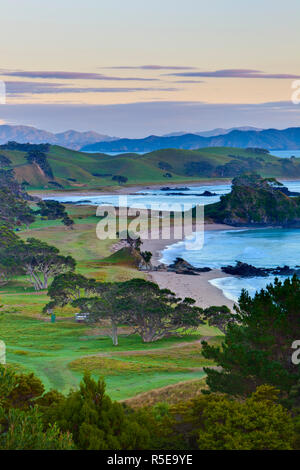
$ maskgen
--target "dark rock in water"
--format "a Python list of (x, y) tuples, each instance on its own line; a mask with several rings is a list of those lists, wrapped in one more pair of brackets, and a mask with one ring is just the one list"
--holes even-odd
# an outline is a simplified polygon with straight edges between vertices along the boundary
[(214, 193), (207, 190), (206, 189), (203, 193), (199, 194), (199, 196), (203, 196), (208, 197), (217, 196), (217, 193)]
[(292, 197), (300, 196), (300, 193), (298, 192), (290, 191), (287, 187), (283, 186), (282, 187), (278, 186), (280, 187), (275, 187), (274, 190), (279, 191), (280, 191), (287, 196)]
[(227, 265), (229, 266), (221, 267), (221, 270), (227, 274), (238, 275), (238, 276), (247, 277), (264, 277), (269, 275), (270, 273), (271, 272), (267, 269), (261, 268), (257, 268), (253, 266), (243, 262), (237, 261), (235, 266)]
[(171, 193), (166, 193), (166, 196), (189, 196), (192, 194), (187, 194), (180, 192), (173, 192)]
[(289, 276), (300, 273), (299, 272), (299, 268), (298, 270), (296, 269), (291, 268), (288, 266), (284, 266), (282, 267), (278, 267), (274, 269), (271, 270), (273, 275)]
[(86, 204), (90, 204), (93, 202), (90, 200), (80, 200), (78, 201), (64, 201), (64, 204), (71, 204), (75, 205)]
[(212, 269), (208, 267), (204, 267), (202, 268), (194, 268), (194, 272), (195, 271), (199, 273), (204, 272), (210, 272)]
[(196, 268), (194, 267), (189, 263), (183, 259), (179, 257), (177, 257), (173, 263), (168, 266), (167, 270), (170, 272), (174, 272), (178, 274), (185, 274), (196, 275), (200, 273), (201, 272), (207, 272), (211, 270), (209, 267), (200, 268)]
[(173, 188), (169, 187), (161, 187), (160, 190), (163, 191), (188, 191), (191, 189), (187, 187), (177, 187)]
[(285, 276), (300, 275), (300, 270), (298, 269), (291, 268), (287, 266), (272, 268), (258, 268), (243, 262), (237, 261), (235, 266), (230, 266), (232, 265), (226, 266), (221, 268), (222, 271), (228, 274), (235, 275), (242, 277), (265, 277), (271, 275)]
[(204, 192), (199, 194), (197, 193), (191, 193), (187, 194), (182, 192), (173, 192), (171, 193), (167, 192), (166, 195), (169, 196), (192, 196), (199, 197), (203, 196), (206, 197), (217, 196), (217, 194), (209, 191), (204, 191)]

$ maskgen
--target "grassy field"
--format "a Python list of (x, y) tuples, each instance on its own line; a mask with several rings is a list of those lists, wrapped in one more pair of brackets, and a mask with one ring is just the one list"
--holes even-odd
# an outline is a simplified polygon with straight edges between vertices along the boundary
[[(300, 175), (300, 159), (294, 159), (292, 163), (287, 159), (280, 159), (269, 154), (258, 154), (254, 151), (237, 148), (215, 147), (196, 150), (167, 149), (155, 151), (142, 155), (131, 153), (112, 156), (104, 154), (92, 154), (71, 150), (61, 147), (51, 145), (47, 154), (47, 159), (53, 172), (55, 183), (59, 184), (64, 190), (76, 190), (107, 189), (118, 185), (117, 181), (112, 181), (112, 175), (122, 175), (128, 178), (127, 185), (146, 184), (161, 184), (190, 182), (208, 178), (211, 172), (207, 173), (207, 165), (213, 170), (218, 166), (235, 162), (230, 173), (225, 173), (224, 177), (233, 177), (236, 173), (235, 165), (240, 163), (246, 167), (241, 167), (240, 172), (257, 170), (262, 176), (275, 177), (294, 177), (296, 173)], [(28, 164), (25, 152), (6, 150), (0, 148), (1, 153), (10, 159), (17, 179), (21, 182), (29, 183), (28, 189), (34, 190), (49, 189), (57, 189), (36, 164)], [(192, 164), (201, 165), (200, 169), (190, 176), (186, 166)], [(159, 168), (162, 163), (167, 164), (168, 170)], [(166, 177), (166, 173), (171, 173), (171, 178)]]
[[(113, 399), (125, 399), (143, 392), (188, 380), (199, 379), (204, 376), (202, 367), (211, 363), (201, 356), (201, 346), (198, 341), (203, 335), (201, 329), (195, 333), (171, 338), (148, 344), (143, 344), (139, 336), (132, 336), (120, 335), (120, 342), (119, 346), (112, 347), (111, 339), (106, 336), (104, 331), (99, 329), (97, 335), (84, 325), (65, 319), (52, 324), (48, 321), (20, 314), (7, 313), (2, 315), (0, 322), (1, 339), (5, 341), (7, 348), (7, 361), (20, 370), (33, 371), (44, 382), (46, 389), (56, 388), (63, 392), (67, 391), (78, 384), (84, 370), (89, 370), (94, 377), (104, 377), (107, 385), (107, 390)], [(215, 330), (211, 329), (210, 334), (216, 334)], [(207, 326), (203, 330), (207, 334)]]
[[(198, 331), (158, 341), (154, 343), (144, 344), (138, 335), (128, 335), (128, 330), (120, 328), (119, 346), (113, 346), (104, 326), (93, 328), (74, 322), (75, 310), (69, 306), (56, 309), (57, 321), (53, 324), (41, 311), (49, 299), (46, 291), (35, 292), (25, 276), (20, 276), (1, 288), (0, 295), (2, 307), (0, 311), (0, 338), (5, 341), (7, 348), (7, 362), (21, 370), (34, 371), (43, 381), (47, 390), (55, 388), (65, 392), (78, 385), (84, 370), (88, 370), (96, 377), (105, 377), (107, 389), (112, 398), (122, 400), (156, 389), (202, 379), (204, 375), (202, 367), (211, 364), (202, 357), (200, 339), (205, 336), (211, 341), (220, 341), (219, 330), (203, 325)], [(144, 273), (138, 272), (129, 258), (121, 252), (112, 254), (110, 249), (115, 240), (99, 240), (96, 236), (95, 226), (99, 219), (94, 216), (94, 208), (86, 206), (69, 206), (68, 210), (75, 222), (74, 230), (69, 230), (58, 221), (36, 220), (28, 230), (24, 230), (18, 233), (24, 239), (33, 236), (57, 246), (63, 254), (70, 254), (77, 260), (77, 271), (87, 276), (106, 281), (121, 281), (136, 277), (145, 277)]]

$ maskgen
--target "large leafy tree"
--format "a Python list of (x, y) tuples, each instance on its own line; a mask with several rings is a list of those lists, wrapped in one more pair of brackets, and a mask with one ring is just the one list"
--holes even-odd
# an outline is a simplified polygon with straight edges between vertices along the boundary
[(123, 289), (122, 283), (99, 283), (96, 289), (98, 296), (85, 298), (80, 298), (72, 302), (72, 306), (78, 306), (82, 312), (88, 312), (87, 322), (92, 323), (96, 323), (104, 319), (108, 319), (110, 322), (110, 326), (109, 335), (113, 341), (113, 345), (118, 345), (118, 325), (122, 322), (124, 322), (127, 316), (125, 310), (124, 311), (127, 294), (126, 290)]
[(0, 218), (1, 224), (5, 225), (12, 228), (17, 225), (26, 224), (27, 226), (32, 223), (35, 219), (33, 212), (30, 208), (25, 200), (19, 197), (14, 194), (8, 189), (1, 189), (0, 185)]
[(20, 240), (14, 232), (5, 225), (0, 227), (0, 285), (5, 285), (13, 276), (17, 274), (21, 274), (23, 271), (22, 267), (16, 257), (10, 255), (10, 252), (17, 249), (20, 242)]
[(43, 217), (47, 217), (49, 220), (53, 220), (60, 219), (64, 217), (66, 213), (65, 206), (59, 202), (54, 200), (46, 200), (38, 202), (39, 209), (38, 213)]
[(141, 279), (134, 279), (123, 283), (120, 287), (124, 294), (123, 308), (126, 313), (124, 321), (133, 327), (135, 332), (141, 336), (144, 342), (150, 342), (158, 340), (175, 333), (180, 329), (182, 331), (199, 326), (204, 321), (201, 319), (202, 309), (194, 305), (195, 301), (189, 298), (181, 299), (176, 297), (174, 293), (167, 289), (160, 289), (157, 284)]
[(48, 308), (52, 308), (56, 306), (61, 306), (63, 307), (68, 304), (73, 302), (81, 297), (85, 297), (91, 294), (96, 292), (97, 284), (94, 279), (89, 279), (84, 276), (80, 274), (69, 271), (69, 272), (56, 275), (48, 290), (48, 294), (51, 299), (50, 303), (45, 306), (44, 310), (45, 312)]
[(236, 309), (235, 322), (228, 325), (224, 342), (221, 348), (203, 344), (203, 357), (214, 360), (221, 370), (205, 369), (207, 376), (207, 383), (212, 391), (224, 392), (235, 395), (248, 395), (255, 390), (258, 385), (265, 384), (273, 385), (280, 389), (283, 395), (287, 395), (292, 387), (296, 384), (300, 377), (299, 366), (292, 363), (292, 344), (295, 340), (300, 338), (300, 281), (295, 275), (292, 279), (288, 279), (283, 282), (276, 280), (274, 284), (268, 285), (266, 289), (256, 293), (252, 299), (245, 290), (241, 294), (238, 307)]
[(52, 300), (45, 308), (52, 308), (56, 305), (65, 305), (69, 303), (80, 308), (81, 312), (88, 313), (87, 321), (91, 323), (100, 322), (105, 319), (110, 320), (111, 325), (110, 334), (114, 345), (118, 344), (117, 327), (121, 323), (131, 326), (133, 331), (141, 336), (144, 342), (152, 342), (178, 332), (197, 327), (204, 322), (201, 318), (202, 310), (194, 305), (195, 301), (189, 298), (181, 299), (176, 297), (174, 293), (166, 289), (160, 289), (157, 284), (140, 279), (134, 279), (126, 282), (110, 283), (97, 283), (93, 280), (89, 280), (79, 275), (69, 273), (55, 278), (48, 292)]
[(17, 251), (15, 252), (15, 256), (19, 257), (33, 285), (36, 290), (46, 289), (48, 286), (49, 279), (59, 274), (75, 270), (76, 261), (70, 256), (65, 256), (61, 255), (56, 247), (47, 244), (47, 243), (34, 238), (29, 238), (26, 243), (20, 244)]

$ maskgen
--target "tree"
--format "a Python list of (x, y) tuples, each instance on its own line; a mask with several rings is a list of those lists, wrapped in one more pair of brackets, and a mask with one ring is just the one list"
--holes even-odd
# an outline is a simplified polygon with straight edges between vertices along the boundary
[(176, 438), (181, 435), (184, 448), (206, 450), (291, 450), (294, 444), (295, 434), (294, 425), (291, 414), (278, 403), (278, 391), (273, 387), (264, 385), (259, 387), (246, 401), (234, 400), (225, 395), (213, 394), (200, 396), (188, 402), (184, 402), (174, 406), (170, 411), (173, 417), (169, 431)]
[(125, 184), (128, 180), (128, 178), (124, 176), (120, 175), (114, 175), (112, 178), (113, 181), (117, 181), (120, 184)]
[(146, 252), (140, 252), (141, 255), (147, 267), (151, 266), (151, 260), (153, 255), (152, 252), (148, 251), (144, 251)]
[(204, 319), (208, 321), (209, 326), (216, 326), (221, 331), (225, 334), (228, 324), (236, 321), (235, 315), (231, 313), (230, 309), (227, 306), (223, 305), (221, 306), (211, 306), (204, 309)]
[(72, 219), (66, 214), (65, 214), (62, 220), (63, 224), (71, 229), (73, 229), (74, 223), (73, 219)]
[(61, 433), (56, 424), (50, 426), (45, 430), (41, 416), (36, 408), (26, 412), (15, 409), (10, 410), (5, 413), (0, 407), (0, 450), (70, 450), (74, 448), (71, 436), (69, 432)]
[(70, 432), (78, 449), (91, 450), (138, 450), (146, 447), (149, 439), (149, 435), (146, 429), (141, 426), (132, 414), (127, 416), (122, 405), (117, 402), (112, 402), (105, 392), (105, 385), (102, 380), (94, 381), (87, 372), (80, 384), (79, 390), (71, 391), (68, 396), (49, 407), (45, 407), (44, 414), (45, 421), (49, 423), (56, 423), (63, 432)]
[(295, 275), (292, 279), (288, 279), (283, 282), (276, 280), (274, 284), (268, 285), (265, 290), (256, 293), (252, 299), (245, 290), (241, 294), (235, 316), (236, 322), (228, 325), (224, 342), (221, 348), (203, 343), (203, 356), (208, 359), (213, 359), (222, 370), (204, 369), (207, 374), (207, 383), (212, 391), (224, 392), (229, 394), (246, 396), (255, 390), (258, 385), (269, 384), (277, 387), (283, 396), (287, 394), (300, 378), (300, 368), (292, 363), (292, 351), (291, 346), (294, 340), (300, 337), (299, 307), (300, 303), (300, 281)]
[(29, 374), (18, 374), (11, 369), (0, 365), (0, 449), (3, 450), (54, 450), (71, 449), (73, 446), (70, 434), (68, 433), (62, 434), (56, 425), (52, 424), (45, 429), (41, 418), (41, 414), (34, 406), (36, 399), (40, 397), (44, 392), (44, 387), (41, 381), (31, 373)]
[(0, 154), (0, 168), (4, 168), (11, 165), (12, 163), (10, 159), (4, 155), (2, 154)]
[(33, 146), (28, 149), (28, 152), (26, 156), (28, 163), (38, 165), (44, 173), (47, 176), (52, 179), (54, 178), (53, 172), (51, 167), (48, 161), (47, 156), (43, 149), (37, 146), (33, 147)]
[(32, 373), (27, 374), (23, 373), (18, 373), (7, 367), (0, 365), (0, 406), (4, 411), (15, 408), (26, 410), (30, 408), (33, 404), (35, 399), (41, 396), (44, 392), (44, 387), (40, 379), (39, 379)]
[(64, 205), (57, 201), (53, 200), (46, 200), (38, 202), (39, 209), (40, 208), (38, 212), (42, 217), (46, 217), (50, 220), (62, 219), (66, 214), (66, 210)]
[(48, 290), (48, 296), (52, 299), (43, 309), (44, 313), (48, 312), (57, 306), (63, 307), (68, 304), (73, 302), (81, 297), (85, 297), (96, 291), (96, 281), (93, 279), (88, 279), (82, 275), (70, 271), (65, 273), (59, 274), (55, 276)]
[(144, 342), (152, 342), (175, 333), (180, 329), (182, 331), (196, 327), (203, 322), (200, 317), (202, 309), (194, 306), (195, 301), (189, 298), (181, 299), (176, 297), (174, 293), (167, 289), (160, 289), (157, 284), (141, 279), (133, 279), (123, 283), (120, 287), (124, 292), (123, 309), (126, 314), (124, 321), (133, 327), (135, 332), (141, 336)]
[(18, 260), (17, 260), (12, 256), (10, 256), (10, 251), (14, 250), (19, 246), (20, 240), (14, 232), (6, 226), (0, 226), (0, 285), (5, 285), (13, 276), (17, 274), (21, 274), (23, 271)]
[(64, 256), (59, 254), (59, 250), (57, 248), (39, 240), (34, 238), (29, 238), (25, 244), (21, 245), (16, 255), (20, 257), (28, 275), (36, 290), (46, 289), (48, 286), (49, 279), (59, 274), (75, 270), (76, 261), (70, 256)]
[(33, 212), (30, 208), (25, 200), (15, 195), (7, 188), (0, 189), (0, 221), (2, 225), (5, 225), (11, 228), (17, 225), (26, 224), (27, 226), (35, 220)]
[(109, 335), (112, 339), (114, 346), (118, 345), (118, 324), (124, 321), (125, 316), (124, 307), (124, 302), (126, 295), (121, 283), (102, 283), (97, 286), (97, 292), (101, 296), (85, 298), (80, 298), (72, 302), (72, 306), (80, 308), (81, 312), (86, 312), (89, 314), (86, 320), (90, 323), (96, 323), (104, 319), (109, 319), (111, 324)]

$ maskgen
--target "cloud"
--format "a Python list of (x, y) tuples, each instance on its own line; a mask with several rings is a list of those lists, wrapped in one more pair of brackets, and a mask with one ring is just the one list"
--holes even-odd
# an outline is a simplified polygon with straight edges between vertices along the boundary
[(13, 71), (5, 70), (0, 70), (0, 74), (6, 76), (25, 78), (40, 79), (48, 79), (71, 80), (96, 80), (119, 81), (157, 81), (160, 79), (154, 78), (128, 77), (123, 77), (109, 76), (97, 73), (76, 72), (60, 71), (33, 71), (17, 70)]
[(6, 91), (7, 95), (17, 97), (17, 96), (41, 94), (49, 94), (96, 93), (126, 93), (156, 91), (170, 92), (177, 91), (179, 89), (174, 87), (164, 88), (140, 87), (67, 87), (60, 83), (42, 82), (18, 81), (6, 81)]
[(104, 68), (114, 69), (127, 70), (192, 70), (196, 68), (197, 67), (183, 66), (174, 66), (154, 65), (143, 65), (139, 66), (123, 66), (103, 67)]
[(265, 79), (296, 79), (300, 78), (300, 75), (286, 74), (279, 73), (273, 74), (266, 73), (258, 70), (246, 69), (225, 69), (221, 70), (212, 71), (196, 72), (183, 72), (170, 74), (166, 74), (168, 75), (180, 77), (191, 77), (196, 78), (196, 77), (219, 78), (230, 78)]
[(172, 82), (173, 83), (198, 83), (196, 84), (201, 83), (206, 83), (205, 81), (201, 80), (177, 80)]

